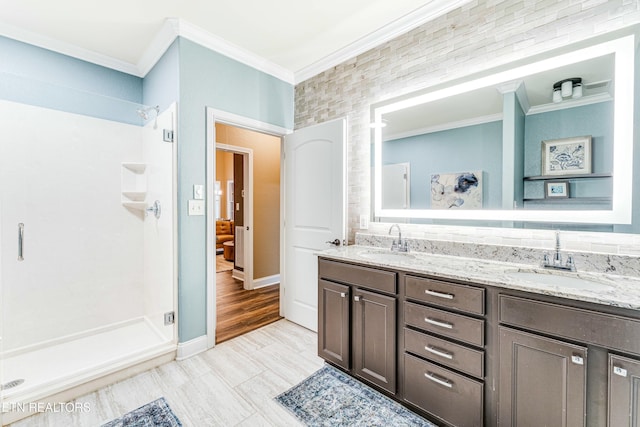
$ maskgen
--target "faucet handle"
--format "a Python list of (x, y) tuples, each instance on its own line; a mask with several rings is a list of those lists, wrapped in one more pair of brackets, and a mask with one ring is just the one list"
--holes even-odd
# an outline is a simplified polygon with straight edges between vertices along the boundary
[(568, 254), (566, 262), (566, 266), (570, 268), (572, 270), (570, 271), (575, 271), (576, 267), (575, 268), (575, 263), (574, 259), (573, 254)]
[(399, 247), (397, 241), (394, 239), (391, 246), (391, 251), (398, 250)]

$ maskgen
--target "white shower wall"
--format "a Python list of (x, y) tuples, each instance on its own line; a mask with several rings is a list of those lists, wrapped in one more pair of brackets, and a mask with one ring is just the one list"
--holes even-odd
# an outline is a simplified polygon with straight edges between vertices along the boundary
[[(0, 145), (0, 207), (2, 283), (3, 350), (6, 354), (12, 350), (53, 340), (144, 316), (146, 310), (154, 311), (154, 315), (173, 306), (173, 263), (167, 263), (170, 279), (157, 285), (165, 287), (161, 307), (151, 308), (153, 298), (145, 294), (144, 278), (151, 260), (145, 257), (145, 235), (153, 223), (144, 220), (140, 213), (124, 208), (121, 203), (121, 162), (143, 162), (143, 150), (152, 153), (151, 140), (148, 148), (143, 148), (143, 133), (147, 131), (141, 127), (0, 100), (0, 115), (4, 118), (3, 141)], [(17, 262), (17, 229), (19, 221), (25, 224), (24, 262)], [(161, 223), (160, 232), (167, 234), (172, 227), (171, 202), (165, 205), (167, 224)], [(167, 260), (172, 249), (172, 238), (169, 247), (156, 241), (150, 249), (162, 252), (161, 257)], [(150, 183), (154, 181), (155, 168), (151, 167)], [(154, 144), (163, 144), (154, 135)], [(169, 169), (169, 181), (174, 176)], [(162, 294), (162, 287), (155, 290)]]

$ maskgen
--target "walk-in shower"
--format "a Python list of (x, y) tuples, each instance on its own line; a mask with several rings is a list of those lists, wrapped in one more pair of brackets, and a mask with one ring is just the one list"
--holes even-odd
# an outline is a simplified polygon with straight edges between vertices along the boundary
[[(0, 422), (9, 423), (26, 415), (24, 404), (47, 401), (62, 402), (134, 372), (175, 358), (176, 327), (173, 323), (176, 296), (175, 213), (175, 173), (176, 143), (163, 141), (163, 129), (176, 132), (176, 104), (161, 113), (158, 108), (106, 99), (115, 119), (111, 120), (15, 102), (0, 100), (0, 117), (4, 117), (3, 137), (0, 143), (0, 353)], [(141, 127), (142, 112), (149, 123)]]

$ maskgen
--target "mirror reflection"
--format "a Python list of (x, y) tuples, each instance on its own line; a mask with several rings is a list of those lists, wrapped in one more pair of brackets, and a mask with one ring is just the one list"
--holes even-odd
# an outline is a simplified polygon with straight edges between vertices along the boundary
[(454, 85), (373, 106), (373, 119), (375, 150), (375, 216), (383, 217), (606, 223), (629, 223), (631, 191), (615, 185), (616, 179), (631, 176), (633, 84), (633, 40), (619, 39)]

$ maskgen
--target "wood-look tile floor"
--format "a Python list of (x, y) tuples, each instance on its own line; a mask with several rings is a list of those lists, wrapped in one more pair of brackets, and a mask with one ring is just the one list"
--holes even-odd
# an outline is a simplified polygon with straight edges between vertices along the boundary
[(323, 366), (323, 361), (316, 354), (317, 337), (315, 333), (286, 320), (280, 320), (266, 326), (220, 344), (212, 349), (182, 361), (174, 361), (76, 399), (73, 403), (88, 404), (91, 410), (84, 412), (39, 414), (12, 424), (11, 427), (81, 427), (98, 426), (156, 399), (163, 396), (185, 427), (226, 426), (301, 426), (300, 422), (273, 399)]
[(243, 289), (243, 282), (233, 278), (231, 271), (216, 273), (216, 343), (220, 343), (281, 319), (279, 312), (279, 284), (264, 287), (249, 291)]

